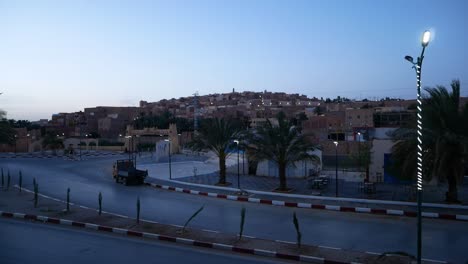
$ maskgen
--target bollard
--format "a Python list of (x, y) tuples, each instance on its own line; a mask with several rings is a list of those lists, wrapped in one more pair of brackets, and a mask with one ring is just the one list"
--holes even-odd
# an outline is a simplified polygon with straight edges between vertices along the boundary
[(298, 248), (302, 247), (301, 246), (302, 235), (300, 231), (298, 220), (296, 214), (296, 212), (294, 212), (293, 215), (293, 223), (295, 227), (296, 231), (297, 241)]
[(19, 192), (22, 192), (22, 173), (20, 169), (19, 174)]
[(246, 210), (245, 207), (242, 207), (241, 212), (241, 220), (240, 225), (239, 240), (241, 240), (243, 234), (245, 219), (245, 214)]
[(37, 208), (38, 200), (38, 183), (35, 183), (34, 188), (34, 208)]
[(7, 191), (9, 189), (10, 183), (10, 177), (11, 179), (10, 175), (10, 171), (8, 169), (7, 180)]
[(99, 205), (99, 215), (101, 215), (102, 211), (102, 195), (100, 191), (99, 193), (98, 199)]
[(67, 206), (66, 211), (68, 212), (70, 211), (69, 207), (70, 201), (70, 188), (67, 188)]
[(140, 218), (140, 199), (141, 198), (137, 197), (137, 224), (139, 224)]

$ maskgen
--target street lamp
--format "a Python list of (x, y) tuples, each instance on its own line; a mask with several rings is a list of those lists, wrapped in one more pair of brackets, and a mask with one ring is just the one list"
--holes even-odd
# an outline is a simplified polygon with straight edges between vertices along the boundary
[(336, 197), (338, 197), (338, 151), (337, 153), (338, 142), (336, 141), (332, 142), (335, 144), (335, 155), (336, 153), (335, 157), (336, 173), (335, 177), (336, 193)]
[(359, 132), (357, 133), (358, 137), (358, 161), (359, 175), (361, 172), (361, 162), (360, 147), (361, 143), (360, 142), (361, 140), (360, 139), (361, 133)]
[(238, 144), (237, 145), (237, 180), (238, 186), (237, 186), (240, 191), (240, 169), (239, 152), (239, 140), (234, 140), (234, 143)]
[(79, 131), (80, 129), (79, 136), (79, 146), (80, 162), (82, 159), (82, 123), (80, 119), (79, 122)]
[(28, 137), (26, 138), (27, 140), (26, 139), (27, 145), (27, 153), (29, 153), (29, 139), (30, 135), (29, 132), (26, 136)]
[(422, 164), (423, 153), (422, 144), (422, 109), (421, 86), (421, 78), (422, 64), (423, 62), (425, 49), (428, 45), (430, 41), (431, 37), (430, 31), (426, 30), (423, 34), (421, 42), (422, 48), (422, 52), (415, 63), (411, 56), (405, 56), (405, 59), (410, 62), (415, 70), (416, 74), (417, 86), (417, 204), (418, 208), (417, 217), (417, 263), (421, 263), (422, 253), (421, 255), (422, 243), (422, 223), (421, 214), (422, 192), (422, 176), (423, 171)]
[(17, 154), (17, 135), (16, 134), (14, 135), (15, 139), (15, 158)]
[(180, 155), (181, 151), (181, 133), (176, 134), (178, 135), (178, 149), (177, 153), (179, 153)]
[(130, 147), (131, 139), (130, 141), (131, 136), (125, 136), (126, 140), (127, 138), (128, 144), (126, 149), (129, 155), (129, 160), (132, 159), (130, 155), (131, 155)]
[(243, 175), (245, 175), (245, 151), (246, 151), (244, 147), (243, 154), (243, 167), (242, 165), (243, 171)]
[[(136, 136), (138, 140), (136, 146), (137, 154), (138, 152), (138, 157), (141, 157), (140, 144), (140, 135), (136, 135)], [(135, 155), (135, 164), (136, 162), (136, 157), (137, 155)]]
[(169, 150), (168, 148), (169, 152), (168, 150), (169, 156), (168, 154), (169, 160), (169, 179), (172, 180), (171, 164), (171, 140), (169, 139), (165, 139), (165, 141), (169, 143)]

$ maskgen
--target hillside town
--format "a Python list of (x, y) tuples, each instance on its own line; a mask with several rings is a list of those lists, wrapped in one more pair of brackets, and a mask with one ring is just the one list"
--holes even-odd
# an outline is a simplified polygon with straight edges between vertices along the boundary
[[(274, 123), (278, 113), (283, 112), (308, 138), (312, 142), (321, 146), (324, 166), (333, 165), (335, 154), (343, 160), (342, 166), (346, 163), (346, 159), (354, 155), (364, 155), (360, 150), (367, 150), (372, 155), (367, 174), (369, 180), (378, 182), (384, 180), (385, 156), (388, 156), (394, 143), (391, 139), (391, 132), (400, 127), (410, 127), (416, 116), (416, 101), (388, 98), (373, 101), (365, 99), (359, 101), (338, 97), (333, 99), (327, 98), (310, 98), (304, 95), (272, 92), (236, 92), (234, 88), (230, 93), (202, 95), (195, 94), (191, 96), (154, 102), (140, 101), (139, 107), (110, 106), (99, 106), (72, 113), (60, 113), (52, 115), (51, 120), (43, 119), (30, 123), (33, 126), (16, 128), (15, 144), (0, 144), (0, 152), (35, 152), (51, 148), (41, 143), (46, 134), (56, 135), (67, 143), (62, 147), (78, 149), (81, 141), (84, 148), (126, 150), (139, 149), (137, 150), (155, 149), (154, 145), (168, 137), (172, 139), (171, 153), (179, 153), (185, 144), (191, 141), (195, 129), (200, 119), (221, 118), (242, 120), (248, 127), (255, 128), (265, 123), (267, 119)], [(144, 118), (158, 117), (166, 115), (171, 120), (183, 120), (180, 126), (166, 122), (165, 127), (157, 127), (157, 124), (139, 123)], [(468, 102), (468, 98), (461, 98), (460, 106)], [(138, 142), (131, 138), (138, 135)], [(335, 146), (334, 142), (339, 142), (339, 147)]]

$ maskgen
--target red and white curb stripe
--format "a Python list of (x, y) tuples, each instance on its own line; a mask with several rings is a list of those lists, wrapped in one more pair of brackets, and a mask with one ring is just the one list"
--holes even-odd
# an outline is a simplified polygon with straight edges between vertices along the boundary
[(65, 225), (89, 229), (114, 233), (127, 236), (142, 237), (164, 241), (172, 242), (195, 246), (199, 247), (216, 249), (230, 251), (240, 253), (270, 257), (289, 260), (302, 261), (312, 263), (334, 263), (338, 264), (343, 263), (357, 263), (355, 262), (344, 262), (329, 260), (321, 257), (317, 257), (306, 255), (292, 255), (269, 250), (245, 248), (232, 245), (199, 241), (196, 240), (150, 233), (129, 230), (127, 229), (116, 228), (88, 223), (79, 222), (75, 221), (36, 215), (17, 213), (6, 212), (0, 211), (0, 216), (8, 218), (15, 218), (35, 221), (39, 221), (46, 223)]
[[(389, 215), (397, 216), (416, 217), (417, 213), (414, 211), (406, 211), (402, 210), (386, 209), (362, 207), (349, 207), (333, 205), (328, 205), (304, 203), (282, 201), (265, 199), (253, 198), (242, 196), (221, 194), (209, 192), (205, 192), (181, 188), (170, 186), (151, 183), (146, 184), (152, 187), (167, 190), (190, 194), (205, 196), (236, 201), (256, 203), (278, 206), (293, 207), (301, 208), (318, 209), (343, 212), (366, 213), (370, 214)], [(468, 215), (451, 214), (447, 214), (431, 212), (422, 212), (422, 217), (429, 218), (434, 218), (448, 220), (468, 221)]]

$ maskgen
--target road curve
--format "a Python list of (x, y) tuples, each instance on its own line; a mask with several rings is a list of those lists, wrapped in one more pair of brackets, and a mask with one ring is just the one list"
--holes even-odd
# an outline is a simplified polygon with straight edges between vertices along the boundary
[[(40, 192), (64, 200), (67, 186), (71, 188), (72, 201), (93, 208), (97, 207), (97, 194), (102, 191), (104, 210), (131, 216), (135, 215), (135, 205), (137, 196), (141, 198), (142, 210), (142, 218), (163, 223), (183, 225), (187, 218), (201, 206), (205, 204), (205, 208), (191, 224), (193, 227), (231, 233), (238, 232), (240, 212), (242, 205), (246, 208), (245, 234), (257, 237), (290, 241), (295, 241), (295, 233), (292, 218), (293, 211), (297, 211), (304, 243), (348, 249), (376, 252), (403, 251), (412, 254), (416, 251), (416, 218), (346, 213), (307, 209), (280, 207), (248, 203), (243, 203), (160, 190), (142, 186), (124, 186), (113, 182), (111, 175), (112, 158), (101, 158), (78, 162), (59, 160), (44, 160), (30, 159), (0, 160), (0, 167), (9, 168), (13, 176), (12, 182), (17, 183), (17, 170), (22, 169), (24, 186), (31, 189), (33, 176), (39, 181)], [(468, 225), (462, 222), (432, 219), (423, 219), (423, 258), (446, 260), (456, 263), (465, 263), (468, 259), (465, 248), (468, 243)]]

